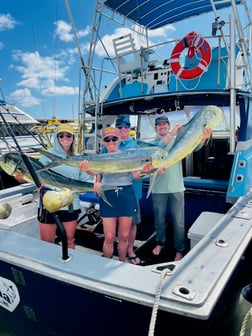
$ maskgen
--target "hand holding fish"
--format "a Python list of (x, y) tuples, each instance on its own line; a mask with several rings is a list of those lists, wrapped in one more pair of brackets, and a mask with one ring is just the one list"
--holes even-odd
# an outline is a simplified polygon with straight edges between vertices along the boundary
[(164, 167), (162, 167), (157, 170), (157, 175), (159, 175), (163, 174), (166, 170), (166, 168)]
[(94, 188), (93, 189), (95, 194), (99, 195), (100, 189), (101, 191), (101, 186), (102, 186), (101, 182), (95, 182), (94, 184)]
[(203, 136), (200, 144), (204, 144), (206, 141), (207, 140), (211, 137), (212, 133), (212, 129), (208, 127), (204, 127), (206, 128), (203, 128)]
[(146, 174), (152, 172), (155, 168), (153, 167), (151, 162), (146, 162), (143, 166), (141, 170), (136, 171), (132, 172), (135, 179), (138, 179), (142, 177)]
[(90, 170), (89, 166), (89, 162), (88, 160), (84, 160), (80, 162), (80, 166), (79, 166), (81, 171), (85, 172), (89, 175), (94, 176), (98, 173), (96, 171)]
[(22, 184), (27, 182), (24, 177), (22, 173), (21, 172), (17, 172), (15, 176), (15, 178), (18, 182)]
[(153, 167), (151, 162), (146, 162), (146, 165), (145, 163), (142, 169), (143, 174), (144, 173), (148, 173), (154, 170), (156, 168)]
[(178, 131), (181, 127), (183, 125), (179, 124), (175, 124), (177, 125), (174, 125), (172, 129), (166, 134), (162, 136), (159, 135), (160, 139), (161, 139), (165, 142), (164, 143), (168, 144), (173, 138), (177, 136)]
[(175, 124), (171, 130), (170, 133), (170, 135), (174, 137), (175, 136), (176, 136), (179, 129), (179, 127), (180, 129), (182, 125), (180, 124)]

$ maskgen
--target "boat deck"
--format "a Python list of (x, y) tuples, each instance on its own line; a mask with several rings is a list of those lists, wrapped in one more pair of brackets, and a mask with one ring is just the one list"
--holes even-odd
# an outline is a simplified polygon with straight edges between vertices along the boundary
[[(69, 250), (69, 260), (61, 260), (61, 246), (39, 241), (37, 230), (32, 233), (31, 226), (37, 227), (35, 212), (33, 222), (29, 223), (29, 229), (21, 223), (19, 227), (13, 225), (12, 220), (1, 220), (0, 239), (0, 257), (3, 262), (11, 262), (14, 267), (19, 267), (52, 278), (110, 296), (120, 300), (127, 300), (147, 306), (153, 306), (156, 290), (162, 276), (163, 277), (162, 288), (159, 304), (161, 310), (204, 320), (209, 318), (220, 296), (239, 264), (250, 242), (252, 233), (252, 193), (240, 199), (225, 215), (208, 214), (212, 227), (179, 262), (168, 262), (149, 265), (142, 267), (120, 262), (115, 258), (110, 260), (100, 257), (101, 252), (88, 246), (79, 247), (75, 250)], [(3, 221), (11, 223), (4, 228)]]

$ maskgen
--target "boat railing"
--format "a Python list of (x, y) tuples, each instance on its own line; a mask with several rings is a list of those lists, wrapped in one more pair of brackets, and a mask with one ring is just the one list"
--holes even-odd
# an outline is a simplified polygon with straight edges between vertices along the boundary
[[(99, 100), (100, 103), (111, 100), (146, 94), (174, 92), (205, 89), (218, 89), (227, 90), (230, 86), (230, 69), (229, 50), (220, 43), (221, 36), (216, 36), (212, 37), (209, 36), (205, 39), (217, 40), (217, 44), (211, 49), (212, 57), (211, 62), (205, 71), (199, 77), (186, 79), (181, 78), (173, 73), (170, 65), (172, 61), (171, 57), (161, 57), (157, 49), (167, 45), (174, 46), (175, 40), (156, 45), (152, 45), (148, 48), (132, 49), (130, 53), (127, 51), (120, 53), (115, 49), (115, 57), (107, 57), (103, 59), (101, 68), (93, 68), (92, 71), (99, 84), (98, 90), (95, 94), (95, 101)], [(235, 51), (235, 63), (236, 82), (235, 86), (238, 90), (244, 87), (249, 83), (244, 80), (245, 65), (242, 51), (237, 43)], [(190, 59), (185, 54), (184, 59), (184, 66), (189, 68), (191, 63), (199, 61)], [(126, 56), (132, 58), (127, 61)], [(91, 100), (86, 98), (85, 103)], [(115, 69), (112, 64), (117, 65)], [(115, 44), (117, 49), (119, 44)], [(108, 84), (104, 84), (107, 79)], [(115, 40), (121, 40), (121, 37)], [(104, 66), (108, 66), (107, 70)]]

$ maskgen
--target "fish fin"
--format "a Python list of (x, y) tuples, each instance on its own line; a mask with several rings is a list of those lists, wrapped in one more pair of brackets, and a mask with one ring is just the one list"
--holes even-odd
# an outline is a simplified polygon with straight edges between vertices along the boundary
[(105, 203), (106, 203), (111, 207), (113, 207), (108, 200), (105, 194), (105, 192), (106, 188), (102, 187), (99, 192), (98, 194), (100, 198), (101, 197)]
[(175, 142), (178, 138), (179, 139), (185, 136), (185, 134), (186, 134), (189, 127), (189, 123), (186, 124), (181, 126), (177, 131), (176, 139)]
[(42, 171), (51, 168), (55, 167), (61, 164), (58, 160), (59, 157), (58, 156), (54, 154), (39, 148), (31, 148), (35, 151), (39, 152), (40, 154), (45, 156), (52, 160), (52, 162), (40, 168), (39, 171)]
[(59, 165), (59, 163), (54, 161), (44, 166), (37, 170), (39, 171), (50, 170), (50, 169), (55, 167)]
[(35, 151), (39, 152), (40, 154), (45, 156), (57, 162), (58, 158), (60, 158), (60, 157), (48, 151), (42, 150), (44, 149), (36, 148), (31, 148)]
[(154, 185), (154, 183), (158, 173), (158, 170), (157, 170), (150, 176), (149, 185), (148, 192), (146, 197), (147, 199), (150, 195)]
[(144, 140), (137, 139), (137, 143), (139, 147), (147, 147), (156, 146), (156, 144), (153, 144), (148, 142), (142, 141)]

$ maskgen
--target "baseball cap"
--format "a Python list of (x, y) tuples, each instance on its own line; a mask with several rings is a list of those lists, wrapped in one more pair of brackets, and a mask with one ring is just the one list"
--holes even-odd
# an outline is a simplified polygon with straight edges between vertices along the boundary
[(57, 134), (62, 133), (60, 132), (65, 132), (69, 133), (73, 135), (74, 133), (73, 127), (69, 124), (68, 123), (64, 123), (64, 124), (59, 125), (57, 129)]
[(130, 126), (130, 121), (129, 116), (120, 116), (116, 119), (115, 126), (117, 127), (122, 124), (124, 123), (125, 124), (129, 126)]
[(103, 132), (103, 139), (110, 136), (114, 136), (118, 138), (119, 140), (119, 134), (118, 130), (114, 127), (108, 127), (104, 129)]
[(159, 124), (161, 122), (165, 122), (169, 123), (169, 120), (167, 116), (165, 115), (161, 116), (160, 116), (155, 119), (155, 125)]

